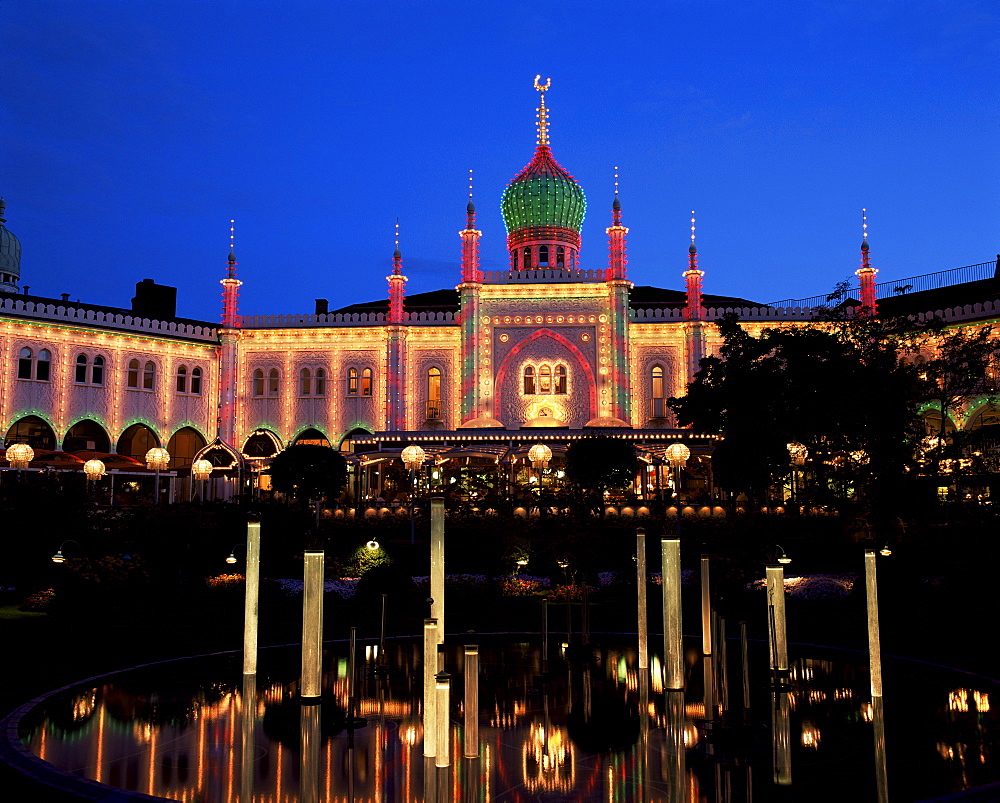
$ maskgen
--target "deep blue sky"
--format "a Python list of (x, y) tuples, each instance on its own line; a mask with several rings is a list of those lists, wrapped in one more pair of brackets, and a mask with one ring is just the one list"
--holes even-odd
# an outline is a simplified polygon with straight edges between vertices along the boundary
[(310, 312), (318, 296), (337, 306), (384, 297), (397, 215), (409, 293), (456, 285), (468, 168), (474, 168), (484, 268), (506, 265), (505, 234), (498, 204), (505, 184), (530, 158), (535, 144), (533, 75), (548, 77), (554, 155), (581, 182), (588, 199), (582, 267), (604, 267), (614, 164), (621, 167), (621, 197), (629, 238), (629, 276), (635, 283), (682, 288), (690, 210), (696, 209), (705, 291), (767, 301), (824, 293), (857, 268), (861, 206), (868, 207), (872, 260), (884, 281), (984, 261), (1000, 251), (998, 187), (1000, 176), (1000, 12), (995, 2), (707, 0), (660, 2), (376, 2), (217, 0), (0, 0), (0, 194), (7, 199), (7, 226), (23, 241), (22, 280), (33, 293), (127, 307), (137, 281), (146, 277), (178, 286), (178, 315), (217, 320), (230, 217), (235, 218), (244, 314)]

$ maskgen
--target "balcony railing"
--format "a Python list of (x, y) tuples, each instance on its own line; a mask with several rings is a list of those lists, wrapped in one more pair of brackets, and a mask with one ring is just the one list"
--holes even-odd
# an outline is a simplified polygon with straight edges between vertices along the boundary
[[(897, 280), (880, 282), (875, 285), (877, 299), (883, 299), (997, 277), (998, 261), (990, 261)], [(769, 307), (796, 307), (835, 306), (849, 299), (858, 300), (859, 291), (856, 285), (852, 285), (845, 293), (822, 295), (799, 299), (787, 299), (769, 303)]]
[(431, 400), (426, 403), (426, 414), (425, 419), (429, 421), (437, 421), (442, 420), (442, 403), (438, 400)]

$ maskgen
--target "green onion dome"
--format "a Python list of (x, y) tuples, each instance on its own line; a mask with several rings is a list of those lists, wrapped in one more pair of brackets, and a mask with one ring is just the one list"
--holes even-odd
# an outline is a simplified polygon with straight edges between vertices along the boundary
[(533, 239), (525, 229), (567, 230), (568, 239), (578, 244), (586, 207), (585, 197), (582, 189), (573, 177), (553, 158), (550, 148), (546, 145), (539, 144), (533, 158), (510, 183), (504, 192), (501, 203), (501, 208), (510, 240), (520, 240)]

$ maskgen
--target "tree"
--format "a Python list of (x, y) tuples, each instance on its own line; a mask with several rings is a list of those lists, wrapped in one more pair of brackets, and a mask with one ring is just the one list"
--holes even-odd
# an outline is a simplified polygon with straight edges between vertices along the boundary
[(611, 488), (620, 488), (631, 484), (638, 469), (638, 461), (633, 447), (630, 442), (616, 438), (597, 436), (573, 441), (567, 449), (565, 470), (567, 479), (589, 497), (591, 504), (603, 509), (604, 492)]
[(796, 440), (808, 447), (818, 478), (811, 489), (817, 502), (830, 502), (850, 496), (865, 507), (867, 514), (882, 519), (893, 514), (901, 499), (919, 433), (917, 409), (923, 386), (916, 369), (907, 358), (915, 349), (914, 334), (905, 327), (908, 322), (865, 317), (831, 320), (792, 329), (766, 329), (756, 337), (743, 330), (734, 315), (717, 322), (724, 341), (718, 355), (704, 359), (685, 396), (668, 400), (682, 426), (725, 435), (712, 457), (716, 481), (727, 491), (746, 494), (753, 500), (766, 500), (769, 487), (789, 474), (788, 444)]
[(337, 451), (329, 447), (309, 444), (296, 444), (286, 448), (272, 459), (270, 467), (272, 486), (275, 490), (305, 503), (310, 500), (317, 501), (335, 499), (342, 491), (347, 481), (347, 464), (343, 456)]

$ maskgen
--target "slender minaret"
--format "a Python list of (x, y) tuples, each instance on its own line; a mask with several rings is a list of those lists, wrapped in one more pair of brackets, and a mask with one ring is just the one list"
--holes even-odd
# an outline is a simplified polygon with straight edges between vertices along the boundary
[(480, 315), (480, 295), (482, 275), (479, 269), (479, 241), (482, 233), (476, 229), (475, 208), (473, 200), (473, 171), (470, 169), (466, 227), (458, 233), (462, 241), (462, 281), (458, 288), (460, 299), (460, 321), (462, 336), (462, 359), (461, 418), (464, 423), (482, 416), (478, 379), (479, 349), (481, 328)]
[(704, 318), (705, 311), (702, 305), (702, 279), (705, 273), (699, 269), (697, 264), (696, 227), (695, 212), (692, 210), (691, 225), (691, 243), (689, 247), (689, 264), (688, 269), (683, 275), (686, 282), (686, 299), (685, 318), (692, 320), (700, 320)]
[(602, 407), (598, 416), (618, 419), (631, 424), (631, 376), (629, 368), (629, 294), (632, 284), (627, 280), (626, 237), (628, 230), (622, 223), (618, 181), (618, 169), (616, 165), (615, 170), (615, 190), (612, 208), (612, 225), (606, 229), (609, 240), (609, 266), (606, 279), (609, 294), (611, 375), (601, 379), (609, 379), (612, 403), (610, 409), (603, 409), (604, 393), (600, 394)]
[(402, 431), (406, 430), (405, 390), (405, 367), (406, 337), (407, 331), (404, 325), (404, 304), (406, 276), (402, 274), (402, 259), (399, 247), (399, 224), (397, 219), (395, 233), (395, 246), (392, 272), (387, 278), (389, 285), (389, 308), (387, 334), (386, 393), (387, 391), (386, 406), (387, 430), (392, 431)]
[(692, 209), (691, 218), (690, 235), (691, 243), (688, 250), (688, 270), (683, 273), (686, 284), (686, 303), (684, 315), (689, 322), (686, 326), (687, 375), (684, 382), (690, 382), (699, 369), (701, 359), (705, 357), (705, 335), (703, 321), (706, 313), (702, 303), (702, 279), (705, 273), (699, 269), (697, 263), (696, 230), (695, 213)]
[(867, 240), (867, 222), (866, 209), (862, 208), (862, 218), (863, 240), (861, 246), (861, 259), (860, 268), (855, 272), (859, 279), (861, 302), (860, 314), (864, 315), (873, 316), (877, 314), (877, 303), (875, 279), (878, 270), (870, 266), (869, 259), (869, 246)]
[(621, 205), (619, 197), (619, 186), (618, 167), (615, 166), (614, 198), (612, 208), (612, 225), (606, 230), (609, 240), (609, 270), (607, 278), (611, 280), (622, 280), (627, 279), (626, 236), (629, 230), (622, 224), (621, 215)]
[(235, 441), (236, 417), (236, 399), (239, 329), (241, 323), (238, 311), (238, 302), (239, 288), (242, 283), (236, 276), (235, 244), (234, 240), (235, 222), (230, 220), (230, 245), (226, 277), (220, 282), (223, 286), (223, 300), (222, 323), (219, 334), (220, 338), (220, 384), (219, 413), (217, 423), (217, 436), (229, 445)]

